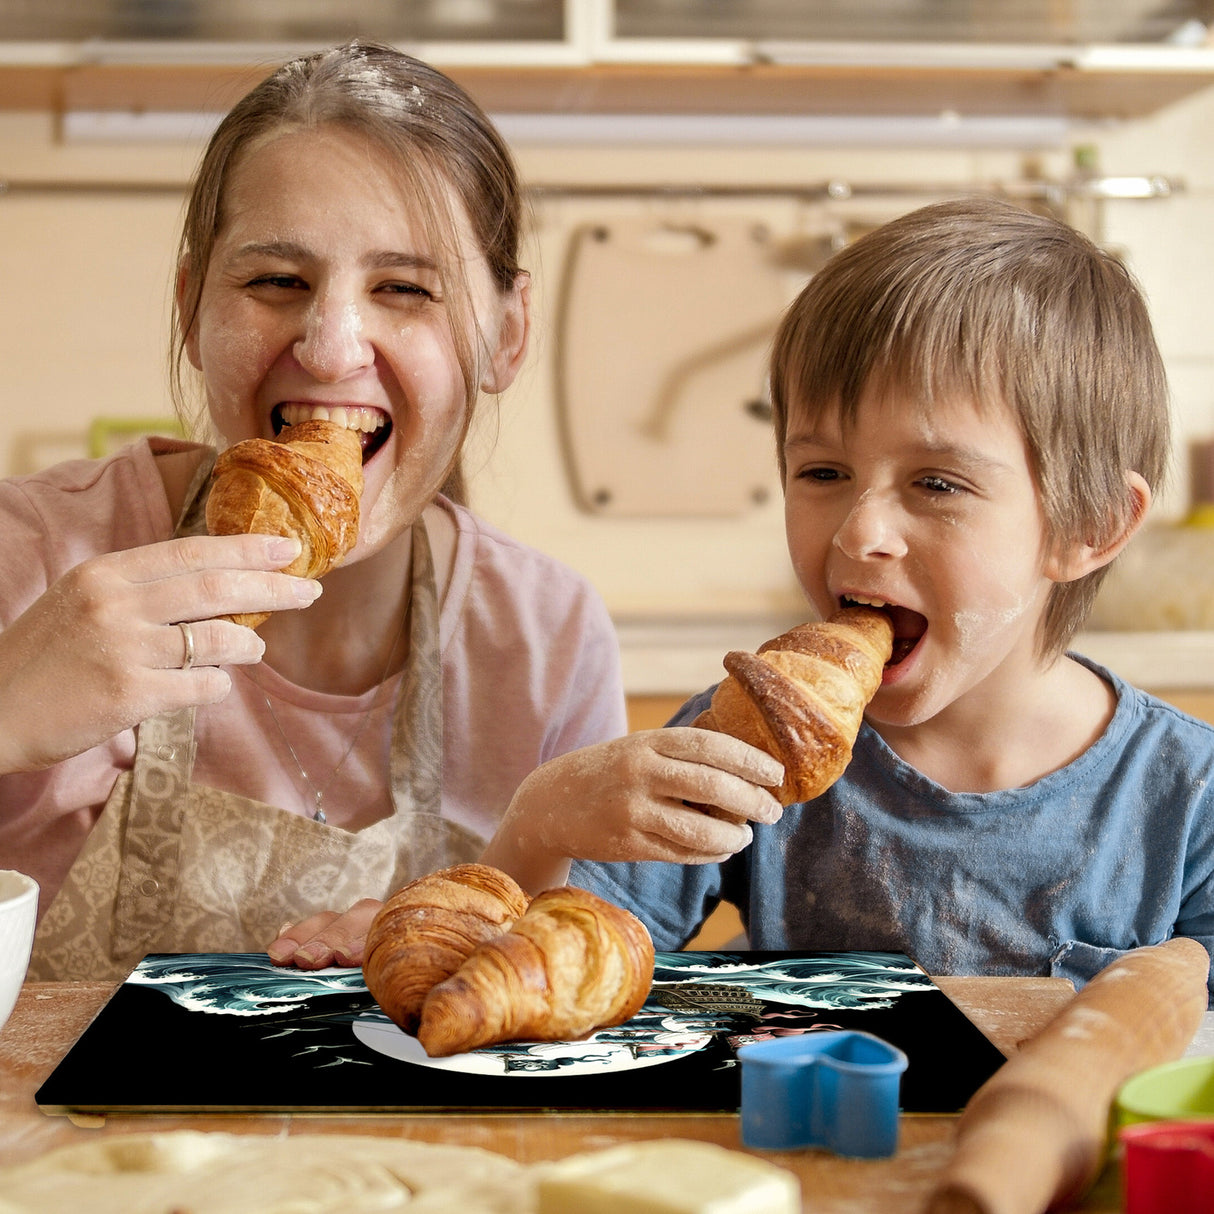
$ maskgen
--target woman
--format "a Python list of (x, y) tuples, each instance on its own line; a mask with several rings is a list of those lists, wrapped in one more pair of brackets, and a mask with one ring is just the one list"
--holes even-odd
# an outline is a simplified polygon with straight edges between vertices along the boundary
[[(0, 863), (38, 878), (43, 900), (31, 971), (36, 978), (121, 977), (147, 952), (262, 950), (299, 965), (357, 964), (369, 903), (422, 871), (479, 856), (520, 780), (542, 760), (625, 730), (616, 639), (602, 603), (579, 575), (496, 531), (459, 505), (459, 456), (479, 394), (504, 391), (526, 357), (529, 277), (519, 267), (520, 192), (509, 154), (482, 111), (445, 76), (385, 46), (351, 44), (288, 63), (236, 105), (209, 142), (188, 204), (179, 258), (174, 333), (179, 400), (188, 366), (198, 373), (216, 445), (275, 436), (313, 416), (360, 432), (365, 480), (357, 545), (322, 584), (279, 572), (297, 553), (295, 541), (259, 535), (207, 536), (204, 509), (214, 446), (144, 440), (101, 462), (78, 461), (0, 485), (0, 528), (9, 540), (0, 558)], [(257, 633), (221, 616), (270, 611)]]

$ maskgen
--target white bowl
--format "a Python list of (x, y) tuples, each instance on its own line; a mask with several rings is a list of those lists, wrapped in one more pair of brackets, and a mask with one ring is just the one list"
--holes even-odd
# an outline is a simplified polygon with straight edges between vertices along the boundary
[(33, 878), (13, 870), (0, 870), (0, 1029), (2, 1029), (14, 1007), (28, 968), (35, 926), (39, 887)]

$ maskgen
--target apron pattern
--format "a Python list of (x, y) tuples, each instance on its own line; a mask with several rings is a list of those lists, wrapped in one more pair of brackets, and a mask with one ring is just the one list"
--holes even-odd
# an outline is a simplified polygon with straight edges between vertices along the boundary
[[(29, 974), (32, 980), (121, 980), (149, 952), (262, 951), (284, 926), (322, 910), (344, 910), (363, 897), (382, 899), (412, 878), (448, 865), (477, 859), (486, 840), (441, 815), (442, 731), (442, 682), (435, 578), (426, 527), (420, 517), (413, 526), (410, 645), (394, 711), (389, 781), (396, 813), (355, 833), (225, 791), (192, 784), (194, 708), (149, 719), (138, 726), (133, 770), (119, 777), (98, 820), (36, 932)], [(210, 464), (201, 469), (176, 535), (206, 529), (201, 519)]]

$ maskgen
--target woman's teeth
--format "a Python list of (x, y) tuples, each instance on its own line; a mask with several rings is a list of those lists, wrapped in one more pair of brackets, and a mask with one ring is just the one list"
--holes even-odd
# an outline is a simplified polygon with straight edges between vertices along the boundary
[(331, 407), (320, 405), (287, 404), (280, 407), (281, 419), (288, 426), (311, 420), (326, 420), (339, 427), (371, 434), (386, 424), (386, 415), (378, 409), (363, 406)]

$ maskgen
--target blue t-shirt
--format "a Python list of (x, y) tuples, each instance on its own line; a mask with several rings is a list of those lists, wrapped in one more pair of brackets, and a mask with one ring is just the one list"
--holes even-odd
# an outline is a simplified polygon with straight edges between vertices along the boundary
[[(898, 758), (870, 726), (863, 725), (844, 777), (817, 799), (787, 808), (778, 824), (754, 826), (753, 843), (721, 865), (576, 863), (570, 880), (632, 910), (649, 926), (658, 949), (681, 949), (721, 899), (738, 906), (754, 950), (903, 951), (931, 973), (1063, 976), (1080, 985), (1127, 950), (1184, 934), (1214, 948), (1214, 728), (1131, 686), (1094, 663), (1077, 658), (1112, 684), (1118, 697), (1115, 714), (1101, 737), (1075, 761), (1026, 787), (981, 794), (949, 792)], [(687, 702), (670, 724), (687, 724), (709, 702), (711, 690)]]

